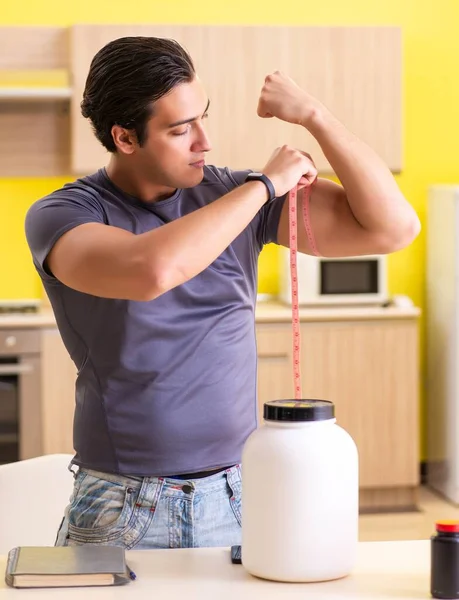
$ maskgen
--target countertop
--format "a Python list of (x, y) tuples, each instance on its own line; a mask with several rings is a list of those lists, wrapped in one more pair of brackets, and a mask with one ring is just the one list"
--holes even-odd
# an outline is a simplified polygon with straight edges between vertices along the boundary
[[(299, 308), (299, 317), (301, 322), (315, 321), (358, 320), (391, 319), (398, 319), (415, 318), (419, 316), (421, 311), (418, 307), (412, 306), (405, 307), (391, 306), (386, 307), (376, 306), (343, 306), (336, 307)], [(292, 322), (292, 310), (291, 306), (272, 300), (273, 301), (258, 302), (256, 308), (256, 323), (284, 322)]]
[(0, 329), (17, 329), (40, 328), (52, 328), (56, 327), (56, 323), (53, 312), (50, 308), (45, 308), (36, 313), (28, 313), (22, 314), (18, 313), (10, 314), (0, 314)]
[[(397, 319), (415, 318), (419, 316), (421, 310), (416, 307), (398, 307), (394, 306), (384, 307), (343, 307), (300, 308), (299, 312), (300, 320), (305, 322), (310, 321), (362, 320)], [(56, 326), (54, 315), (51, 309), (46, 307), (36, 313), (20, 314), (0, 314), (0, 328), (22, 329), (27, 328), (51, 328)], [(257, 323), (265, 323), (280, 322), (291, 323), (292, 315), (291, 306), (272, 300), (270, 301), (261, 301), (257, 303), (255, 316)]]
[[(330, 582), (307, 584), (279, 583), (258, 579), (249, 575), (241, 565), (232, 565), (228, 548), (221, 548), (127, 551), (127, 562), (137, 576), (136, 580), (125, 585), (117, 587), (74, 589), (46, 589), (16, 590), (9, 587), (0, 579), (0, 599), (65, 600), (69, 599), (102, 600), (114, 599), (151, 600), (157, 598), (173, 600), (281, 600), (285, 598), (325, 600), (341, 600), (348, 598), (354, 600), (405, 600), (426, 599), (430, 597), (430, 542), (424, 541), (360, 542), (357, 564), (352, 574), (346, 578)], [(0, 557), (0, 570), (4, 573), (7, 557)]]

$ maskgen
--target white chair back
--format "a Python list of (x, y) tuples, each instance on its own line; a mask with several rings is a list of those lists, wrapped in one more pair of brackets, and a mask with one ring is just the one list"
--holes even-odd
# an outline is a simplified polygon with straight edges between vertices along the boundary
[(53, 546), (57, 532), (73, 489), (74, 476), (67, 468), (73, 456), (69, 454), (53, 454), (0, 465), (0, 554), (5, 554), (14, 546)]

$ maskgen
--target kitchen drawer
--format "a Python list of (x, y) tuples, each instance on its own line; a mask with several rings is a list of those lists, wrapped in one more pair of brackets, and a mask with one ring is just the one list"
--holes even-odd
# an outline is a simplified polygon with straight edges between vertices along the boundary
[(19, 354), (39, 353), (41, 346), (41, 331), (38, 329), (2, 329), (0, 332), (0, 356), (13, 356)]
[(289, 356), (291, 354), (293, 345), (292, 336), (292, 328), (290, 324), (257, 324), (256, 328), (257, 344), (257, 353), (259, 358), (277, 358)]

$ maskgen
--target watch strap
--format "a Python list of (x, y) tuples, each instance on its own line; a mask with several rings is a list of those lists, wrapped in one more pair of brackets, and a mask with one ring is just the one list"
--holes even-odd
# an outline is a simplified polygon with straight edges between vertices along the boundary
[(267, 176), (262, 173), (256, 172), (252, 172), (247, 175), (245, 182), (254, 181), (260, 181), (264, 183), (268, 191), (269, 197), (267, 202), (271, 202), (276, 198), (276, 194), (275, 189), (271, 181)]

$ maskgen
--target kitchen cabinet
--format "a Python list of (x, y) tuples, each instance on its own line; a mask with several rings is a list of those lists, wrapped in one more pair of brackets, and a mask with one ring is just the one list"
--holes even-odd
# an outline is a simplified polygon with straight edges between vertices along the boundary
[(110, 40), (127, 35), (159, 36), (176, 39), (189, 50), (211, 101), (211, 111), (207, 126), (214, 147), (208, 158), (211, 163), (234, 168), (256, 168), (266, 162), (273, 149), (286, 143), (310, 152), (320, 172), (331, 172), (331, 167), (314, 138), (305, 129), (274, 119), (260, 119), (256, 113), (258, 98), (266, 75), (276, 70), (283, 70), (318, 98), (351, 130), (371, 146), (394, 172), (402, 170), (402, 34), (400, 26), (287, 26), (115, 24), (79, 24), (67, 27), (0, 26), (0, 126), (3, 134), (0, 139), (0, 176), (57, 176), (86, 175), (107, 164), (107, 153), (94, 136), (90, 123), (82, 117), (80, 106), (90, 62), (96, 52)]
[[(301, 310), (300, 315), (302, 397), (330, 400), (335, 403), (337, 422), (351, 434), (358, 447), (360, 459), (360, 502), (362, 511), (406, 509), (415, 507), (419, 480), (419, 424), (418, 309), (375, 308), (349, 309)], [(280, 305), (268, 305), (259, 307), (257, 320), (259, 412), (261, 418), (264, 402), (276, 399), (293, 398), (293, 380), (291, 310)]]
[(211, 106), (206, 128), (214, 145), (208, 160), (214, 164), (227, 165), (234, 169), (254, 168), (265, 163), (274, 149), (286, 143), (310, 152), (320, 172), (330, 172), (331, 168), (315, 139), (304, 129), (275, 119), (269, 120), (259, 118), (256, 113), (258, 98), (266, 76), (276, 70), (285, 71), (300, 85), (316, 96), (349, 128), (377, 151), (393, 171), (401, 171), (401, 30), (397, 27), (261, 26), (205, 25), (133, 25), (81, 24), (73, 27), (71, 33), (71, 68), (74, 91), (72, 103), (72, 171), (79, 173), (93, 172), (106, 162), (106, 152), (96, 140), (89, 124), (80, 114), (79, 105), (91, 59), (102, 46), (115, 38), (132, 35), (167, 37), (175, 39), (189, 51), (211, 102)]
[(42, 378), (41, 401), (42, 429), (42, 454), (65, 453), (73, 453), (73, 421), (75, 402), (76, 367), (70, 358), (56, 327), (42, 329), (42, 353), (41, 360)]
[(69, 175), (70, 169), (70, 103), (72, 92), (68, 67), (69, 59), (68, 34), (66, 28), (25, 26), (17, 27), (2, 26), (0, 30), (0, 131), (0, 177), (21, 177)]

